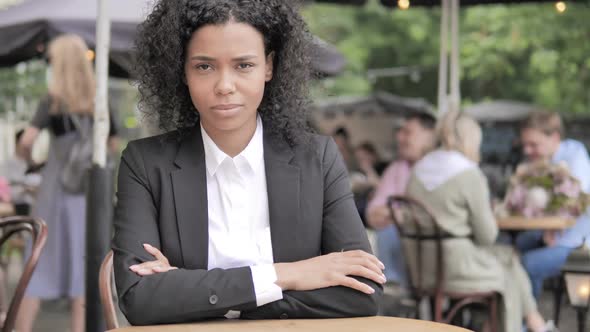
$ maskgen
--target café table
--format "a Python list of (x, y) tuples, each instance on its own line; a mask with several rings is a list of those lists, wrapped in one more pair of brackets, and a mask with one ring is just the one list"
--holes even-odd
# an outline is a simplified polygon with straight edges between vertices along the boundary
[(498, 226), (501, 230), (510, 231), (542, 230), (553, 230), (558, 231), (567, 229), (575, 225), (576, 221), (575, 219), (556, 217), (529, 218), (517, 216), (511, 216), (509, 217), (497, 219)]
[(14, 206), (10, 203), (0, 202), (0, 217), (14, 216)]
[(203, 322), (188, 324), (124, 327), (108, 331), (111, 332), (157, 332), (161, 331), (172, 332), (291, 332), (309, 332), (317, 331), (326, 332), (355, 332), (359, 331), (376, 332), (408, 331), (417, 332), (466, 332), (470, 330), (449, 325), (436, 323), (428, 321), (388, 317), (365, 317), (361, 318), (323, 319), (249, 320), (224, 320)]

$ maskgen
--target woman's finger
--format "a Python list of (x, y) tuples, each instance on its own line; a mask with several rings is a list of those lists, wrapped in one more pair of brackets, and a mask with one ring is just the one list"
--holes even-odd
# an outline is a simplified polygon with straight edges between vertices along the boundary
[(159, 273), (169, 272), (168, 271), (179, 269), (177, 267), (165, 266), (157, 266), (153, 268), (153, 271)]
[(375, 291), (372, 287), (353, 278), (344, 276), (338, 280), (338, 284), (342, 286), (354, 289), (367, 294), (373, 294)]
[(142, 269), (150, 269), (156, 266), (162, 265), (166, 266), (169, 265), (165, 263), (157, 260), (156, 261), (152, 261), (146, 262), (136, 265), (131, 266), (130, 268), (133, 272), (134, 271)]
[(143, 245), (146, 251), (147, 251), (158, 260), (168, 262), (167, 258), (156, 248), (147, 243)]
[(379, 267), (383, 270), (385, 268), (384, 265), (377, 257), (362, 250), (350, 250), (352, 251), (348, 251), (344, 252), (344, 255), (348, 257), (366, 258), (370, 260)]
[(386, 281), (385, 277), (381, 274), (371, 270), (361, 265), (352, 265), (347, 268), (346, 275), (350, 275), (360, 277), (371, 280), (379, 284), (382, 284), (386, 282)]
[(383, 274), (382, 269), (372, 260), (366, 257), (347, 257), (341, 262), (346, 265), (347, 268), (358, 265), (363, 266), (372, 271), (376, 274), (380, 276), (384, 275)]
[(172, 267), (168, 265), (161, 264), (159, 265), (153, 265), (148, 267), (138, 268), (134, 271), (137, 274), (141, 276), (151, 275), (153, 274), (166, 272), (177, 269), (177, 267)]
[(135, 271), (134, 271), (137, 275), (142, 276), (146, 276), (155, 274), (157, 272), (154, 272), (152, 268), (141, 268), (143, 269), (139, 269)]

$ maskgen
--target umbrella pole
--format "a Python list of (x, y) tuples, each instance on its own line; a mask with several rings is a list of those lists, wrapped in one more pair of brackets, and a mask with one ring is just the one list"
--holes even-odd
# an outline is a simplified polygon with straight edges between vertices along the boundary
[(440, 50), (438, 82), (438, 111), (439, 115), (444, 114), (448, 108), (447, 86), (448, 80), (448, 21), (449, 11), (448, 0), (442, 0), (441, 4), (442, 8), (441, 13), (440, 38)]
[[(447, 111), (459, 111), (461, 98), (460, 93), (460, 72), (459, 49), (459, 11), (460, 5), (459, 0), (442, 0), (441, 4), (442, 6), (440, 46), (439, 74), (438, 87), (438, 111), (441, 116)], [(450, 26), (451, 30), (450, 37), (451, 41), (450, 60), (449, 64), (449, 16), (450, 18)]]
[(459, 53), (459, 0), (451, 0), (451, 50), (450, 73), (450, 92), (449, 109), (452, 111), (460, 111), (460, 76)]
[(96, 46), (96, 90), (94, 120), (94, 137), (93, 166), (90, 172), (87, 196), (86, 241), (86, 332), (102, 332), (106, 330), (105, 323), (101, 306), (98, 277), (101, 263), (109, 249), (111, 237), (113, 204), (113, 191), (112, 170), (107, 168), (107, 142), (109, 131), (108, 93), (108, 57), (110, 42), (110, 19), (106, 0), (96, 0), (98, 7)]

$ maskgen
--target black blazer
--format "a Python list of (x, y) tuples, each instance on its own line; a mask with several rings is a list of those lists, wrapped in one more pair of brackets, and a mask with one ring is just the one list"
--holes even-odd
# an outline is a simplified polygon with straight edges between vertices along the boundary
[[(175, 132), (130, 142), (123, 153), (118, 178), (117, 206), (115, 211), (114, 268), (120, 308), (132, 325), (188, 322), (207, 318), (222, 317), (229, 310), (241, 310), (241, 318), (249, 319), (346, 317), (375, 315), (382, 290), (381, 286), (369, 280), (358, 278), (375, 289), (375, 294), (369, 295), (344, 287), (332, 287), (311, 291), (285, 291), (282, 299), (257, 308), (250, 267), (207, 270), (208, 250), (208, 213), (205, 159), (200, 127), (196, 126), (179, 141)], [(334, 142), (329, 137), (313, 135), (310, 146), (290, 147), (286, 142), (264, 133), (264, 155), (267, 183), (271, 234), (274, 262), (294, 262), (333, 252), (360, 249), (370, 252), (368, 240), (354, 203), (345, 166)], [(159, 248), (177, 270), (141, 277), (129, 270), (129, 266), (155, 259), (141, 246), (144, 242)]]

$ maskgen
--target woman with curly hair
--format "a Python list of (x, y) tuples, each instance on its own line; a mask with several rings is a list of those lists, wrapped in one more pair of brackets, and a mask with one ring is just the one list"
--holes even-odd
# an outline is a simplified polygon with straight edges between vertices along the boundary
[(369, 244), (351, 194), (345, 166), (332, 139), (310, 133), (306, 126), (307, 84), (310, 77), (308, 47), (310, 38), (302, 18), (285, 0), (160, 0), (139, 30), (137, 41), (139, 87), (144, 112), (157, 118), (166, 134), (131, 142), (123, 153), (119, 174), (113, 249), (116, 281), (121, 310), (134, 325), (185, 322), (218, 317), (255, 319), (347, 317), (375, 315), (384, 277), (381, 263), (370, 252)]

